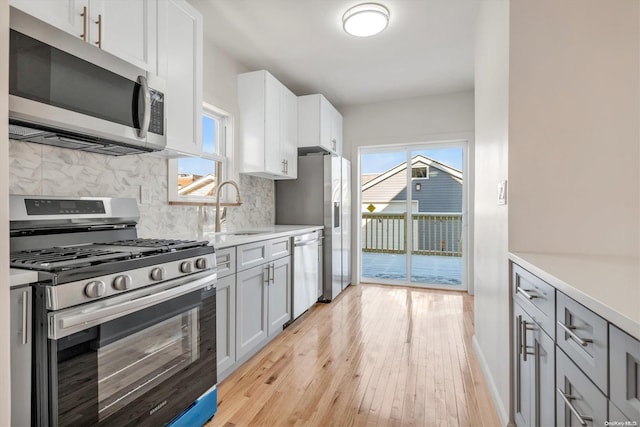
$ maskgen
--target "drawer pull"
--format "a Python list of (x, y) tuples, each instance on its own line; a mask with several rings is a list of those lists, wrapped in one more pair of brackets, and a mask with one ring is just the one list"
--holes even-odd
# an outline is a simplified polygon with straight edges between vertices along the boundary
[(586, 416), (581, 415), (573, 405), (571, 402), (571, 400), (575, 399), (575, 396), (565, 394), (558, 386), (557, 391), (563, 400), (566, 405), (576, 417), (582, 426), (587, 426), (587, 421), (593, 421), (593, 418)]
[(532, 290), (526, 290), (522, 288), (518, 287), (516, 290), (516, 293), (520, 293), (521, 294), (526, 298), (530, 300), (538, 297), (539, 296), (531, 294)]
[(218, 263), (217, 262), (217, 267), (224, 266), (222, 265), (230, 266), (230, 265), (232, 261), (230, 260), (226, 261)]
[(556, 323), (575, 341), (582, 346), (585, 347), (590, 343), (594, 342), (593, 341), (592, 339), (582, 338), (577, 335), (573, 332), (574, 326), (569, 325), (569, 326), (566, 325), (560, 321)]

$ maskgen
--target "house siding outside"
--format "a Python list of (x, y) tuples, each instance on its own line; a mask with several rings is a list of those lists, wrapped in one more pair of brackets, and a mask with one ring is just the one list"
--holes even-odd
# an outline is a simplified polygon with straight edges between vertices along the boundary
[[(448, 171), (446, 166), (438, 167), (438, 163), (426, 158), (413, 158), (412, 167), (428, 167), (428, 178), (412, 178), (412, 202), (413, 242), (412, 253), (425, 254), (447, 254), (458, 256), (461, 252), (462, 220), (462, 181), (460, 171), (452, 170), (457, 176)], [(406, 174), (406, 165), (400, 165), (380, 175), (378, 182), (373, 182), (362, 191), (362, 211), (365, 216), (362, 222), (362, 246), (365, 251), (402, 253), (407, 250), (404, 237), (405, 219), (400, 215), (406, 211), (406, 207), (398, 208), (407, 199)], [(374, 215), (367, 215), (367, 208), (370, 204), (375, 206)], [(420, 184), (420, 190), (416, 190), (416, 184)], [(430, 215), (432, 214), (451, 214), (449, 215)]]

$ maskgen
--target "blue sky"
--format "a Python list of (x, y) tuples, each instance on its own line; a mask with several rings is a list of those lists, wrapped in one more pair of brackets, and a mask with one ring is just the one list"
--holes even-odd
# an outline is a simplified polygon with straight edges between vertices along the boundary
[[(389, 151), (389, 152), (370, 154), (363, 154), (361, 166), (363, 174), (384, 172), (393, 167), (398, 165), (406, 160), (406, 151)], [(420, 154), (462, 171), (462, 148), (457, 147), (455, 148), (444, 148), (412, 151), (412, 156)]]
[[(186, 158), (180, 158), (178, 161), (178, 174), (193, 174), (203, 176), (213, 172), (213, 162), (214, 161), (195, 157), (190, 157)], [(203, 117), (202, 129), (203, 151), (211, 153), (215, 152), (215, 126), (216, 122), (212, 119), (206, 116)]]

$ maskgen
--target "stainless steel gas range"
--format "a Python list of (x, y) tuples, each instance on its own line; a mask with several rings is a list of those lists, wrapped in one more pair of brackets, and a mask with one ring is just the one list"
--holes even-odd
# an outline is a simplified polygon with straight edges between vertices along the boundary
[[(216, 376), (216, 358), (215, 291), (216, 275), (214, 249), (206, 242), (186, 240), (144, 239), (137, 238), (136, 225), (139, 215), (136, 199), (10, 196), (10, 267), (38, 271), (38, 281), (32, 284), (33, 303), (32, 426), (122, 426), (135, 425), (158, 426), (170, 423), (204, 394), (215, 392)], [(215, 411), (215, 399), (210, 411)]]

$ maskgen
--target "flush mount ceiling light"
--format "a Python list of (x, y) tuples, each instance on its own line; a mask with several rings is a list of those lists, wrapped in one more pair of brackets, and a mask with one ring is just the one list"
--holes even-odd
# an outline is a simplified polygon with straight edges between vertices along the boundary
[(365, 3), (349, 8), (342, 18), (344, 31), (349, 34), (358, 37), (367, 37), (372, 36), (381, 32), (387, 27), (389, 20), (389, 12), (387, 8), (379, 4), (373, 3)]

